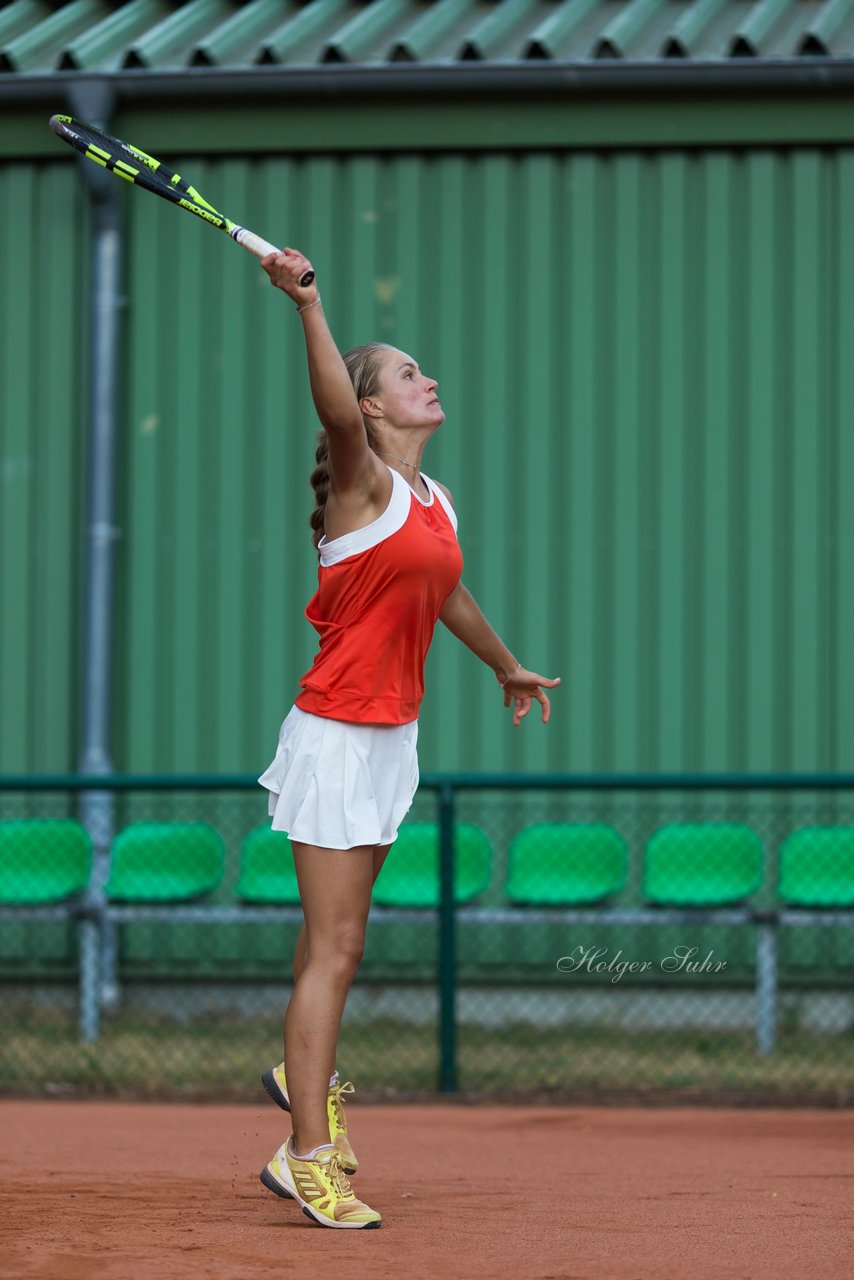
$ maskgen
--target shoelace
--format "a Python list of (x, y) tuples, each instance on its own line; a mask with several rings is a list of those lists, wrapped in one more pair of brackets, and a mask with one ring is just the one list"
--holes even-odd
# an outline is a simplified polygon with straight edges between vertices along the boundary
[(338, 1125), (344, 1130), (345, 1125), (341, 1095), (345, 1093), (350, 1094), (355, 1094), (355, 1087), (352, 1082), (348, 1081), (342, 1084), (337, 1084), (328, 1092), (332, 1100)]
[(329, 1168), (329, 1178), (339, 1195), (344, 1199), (355, 1200), (355, 1194), (341, 1164), (340, 1156), (336, 1153), (331, 1158)]

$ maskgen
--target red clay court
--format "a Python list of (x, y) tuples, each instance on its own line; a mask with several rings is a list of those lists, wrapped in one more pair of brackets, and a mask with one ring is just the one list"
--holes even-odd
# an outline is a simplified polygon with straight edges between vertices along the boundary
[(854, 1188), (854, 1111), (821, 1111), (462, 1106), (353, 1106), (350, 1129), (362, 1166), (353, 1187), (385, 1217), (381, 1231), (334, 1231), (314, 1226), (295, 1206), (264, 1191), (257, 1174), (287, 1132), (287, 1120), (266, 1107), (2, 1100), (2, 1209), (0, 1235), (3, 1276), (67, 1280), (268, 1280), (275, 1275), (340, 1276), (344, 1280), (416, 1280), (451, 1277), (497, 1280), (745, 1280), (841, 1277), (849, 1274), (853, 1249), (851, 1207)]

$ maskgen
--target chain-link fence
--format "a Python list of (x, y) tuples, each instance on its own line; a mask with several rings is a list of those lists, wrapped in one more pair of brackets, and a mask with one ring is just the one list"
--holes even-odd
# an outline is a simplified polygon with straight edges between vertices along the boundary
[[(463, 777), (427, 777), (376, 885), (365, 955), (345, 1013), (338, 1066), (366, 1094), (396, 1096), (439, 1089), (514, 1097), (553, 1094), (566, 1098), (666, 1096), (850, 1103), (854, 1094), (854, 779)], [(0, 1089), (79, 1090), (228, 1097), (253, 1096), (259, 1073), (281, 1058), (281, 1023), (301, 916), (288, 840), (268, 827), (265, 796), (252, 778), (98, 779), (0, 780), (0, 981), (3, 995)]]

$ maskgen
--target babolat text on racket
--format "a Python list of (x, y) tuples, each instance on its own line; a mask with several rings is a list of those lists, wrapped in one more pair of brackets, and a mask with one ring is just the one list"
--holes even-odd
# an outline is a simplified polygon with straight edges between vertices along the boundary
[[(209, 224), (223, 231), (259, 259), (280, 250), (248, 229), (235, 223), (220, 213), (185, 179), (139, 148), (65, 115), (53, 115), (48, 123), (54, 133), (86, 157), (129, 182), (162, 197), (196, 215)], [(314, 278), (314, 272), (310, 270), (304, 273), (299, 282), (302, 287), (310, 285)]]

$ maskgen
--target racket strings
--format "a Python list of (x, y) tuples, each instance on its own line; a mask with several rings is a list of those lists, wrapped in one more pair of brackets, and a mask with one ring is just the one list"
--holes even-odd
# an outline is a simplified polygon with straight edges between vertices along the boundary
[[(236, 242), (259, 258), (276, 251), (275, 246), (224, 216), (181, 176), (141, 149), (66, 115), (51, 116), (50, 127), (55, 134), (87, 158), (132, 184), (154, 193), (187, 210), (231, 236)], [(313, 271), (306, 271), (300, 282), (306, 287), (314, 278)]]
[[(230, 231), (232, 224), (192, 186), (180, 175), (141, 149), (120, 139), (106, 135), (94, 127), (67, 116), (56, 116), (50, 124), (54, 131), (88, 159), (127, 181), (141, 186), (155, 194), (159, 194), (202, 217), (216, 226)], [(138, 168), (124, 158), (119, 152), (138, 163)]]

